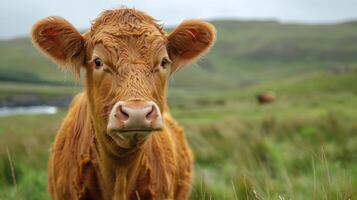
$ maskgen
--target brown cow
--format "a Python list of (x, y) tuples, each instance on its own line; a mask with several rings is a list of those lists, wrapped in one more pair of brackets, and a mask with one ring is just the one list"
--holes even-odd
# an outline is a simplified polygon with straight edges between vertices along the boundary
[(49, 165), (49, 190), (53, 199), (187, 199), (190, 192), (193, 159), (183, 131), (171, 116), (166, 100), (168, 78), (180, 67), (193, 61), (209, 50), (215, 40), (215, 28), (210, 24), (200, 20), (188, 20), (179, 25), (172, 33), (167, 35), (154, 19), (137, 10), (122, 8), (103, 12), (93, 23), (89, 32), (82, 35), (67, 21), (58, 17), (49, 17), (35, 24), (32, 31), (32, 38), (35, 45), (57, 63), (70, 69), (79, 77), (80, 71), (85, 71), (85, 91), (75, 97), (53, 144)]
[(261, 93), (257, 95), (256, 94), (256, 98), (258, 102), (260, 105), (267, 104), (274, 102), (276, 98), (275, 94), (271, 92), (263, 92), (265, 93)]

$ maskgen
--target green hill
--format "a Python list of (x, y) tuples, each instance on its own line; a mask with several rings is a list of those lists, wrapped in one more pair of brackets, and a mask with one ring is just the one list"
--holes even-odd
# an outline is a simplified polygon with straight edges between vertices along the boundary
[(65, 77), (55, 66), (51, 61), (47, 59), (36, 50), (33, 46), (29, 38), (23, 38), (19, 39), (5, 41), (0, 41), (0, 81), (22, 82), (31, 83), (61, 84), (65, 83)]
[[(357, 66), (357, 24), (352, 22), (332, 25), (317, 25), (283, 24), (273, 21), (245, 21), (223, 20), (213, 22), (217, 29), (218, 39), (216, 44), (210, 53), (195, 66), (182, 70), (173, 80), (173, 85), (182, 87), (191, 86), (208, 86), (221, 87), (252, 84), (257, 82), (288, 77), (297, 74), (346, 66), (352, 68)], [(32, 45), (28, 37), (6, 41), (0, 41), (0, 81), (8, 81), (55, 84), (72, 84), (72, 78), (70, 74), (65, 75), (50, 61), (38, 52)]]

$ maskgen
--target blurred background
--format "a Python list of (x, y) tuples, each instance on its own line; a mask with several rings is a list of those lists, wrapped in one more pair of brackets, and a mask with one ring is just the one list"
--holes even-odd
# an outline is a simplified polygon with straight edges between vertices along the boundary
[(195, 155), (195, 178), (190, 199), (356, 199), (357, 177), (357, 20), (357, 0), (269, 0), (265, 1), (247, 0), (175, 0), (171, 1), (155, 0), (137, 0), (69, 1), (14, 0), (0, 2), (1, 11), (0, 18), (0, 199), (50, 199), (47, 190), (47, 162), (51, 143), (67, 111), (67, 107), (74, 95), (82, 90), (82, 85), (75, 82), (71, 74), (60, 70), (33, 47), (28, 34), (32, 25), (38, 20), (51, 15), (62, 16), (71, 22), (80, 30), (85, 31), (100, 12), (123, 5), (141, 10), (161, 21), (168, 30), (184, 19), (195, 18), (207, 19), (216, 26), (218, 37), (216, 44), (209, 54), (194, 65), (185, 67), (171, 79), (169, 101), (174, 116), (185, 128), (189, 142)]

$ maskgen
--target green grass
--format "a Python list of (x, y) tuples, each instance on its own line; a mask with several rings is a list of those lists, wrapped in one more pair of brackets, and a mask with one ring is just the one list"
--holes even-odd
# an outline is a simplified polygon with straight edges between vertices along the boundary
[[(355, 152), (357, 152), (357, 112), (355, 108), (357, 96), (357, 73), (338, 75), (323, 72), (302, 77), (271, 82), (238, 90), (229, 90), (221, 92), (203, 93), (204, 95), (189, 95), (191, 91), (174, 90), (170, 96), (170, 102), (174, 116), (185, 127), (188, 139), (195, 156), (195, 176), (191, 199), (351, 199), (355, 198), (355, 188), (357, 188), (357, 162)], [(47, 169), (48, 149), (66, 111), (64, 110), (55, 115), (15, 116), (0, 118), (0, 199), (47, 199)], [(257, 105), (254, 98), (257, 91), (273, 90), (279, 98), (273, 104), (262, 106)], [(15, 190), (8, 154), (5, 149), (9, 150), (15, 173), (17, 186)], [(175, 95), (182, 98), (175, 101)]]
[(0, 82), (0, 97), (5, 95), (5, 94), (9, 96), (20, 93), (37, 94), (45, 96), (46, 95), (61, 95), (59, 94), (73, 95), (81, 90), (81, 88), (78, 84), (78, 86), (72, 85), (74, 86), (66, 86), (50, 85), (22, 83), (6, 82)]
[[(0, 123), (0, 193), (0, 199), (48, 199), (49, 197), (47, 190), (47, 171), (46, 169), (50, 146), (59, 127), (61, 121), (65, 114), (63, 111), (55, 115), (15, 116), (1, 118)], [(13, 175), (9, 159), (10, 156), (15, 173), (16, 187), (14, 186)], [(9, 155), (6, 153), (8, 148)]]
[(62, 105), (69, 101), (74, 94), (78, 93), (81, 89), (81, 85), (66, 86), (56, 85), (36, 84), (32, 83), (2, 82), (0, 80), (0, 106), (4, 105), (6, 106), (12, 103), (15, 103), (15, 105), (22, 104), (26, 105), (29, 104), (39, 104)]
[[(356, 199), (357, 177), (357, 108), (357, 28), (356, 23), (347, 23), (331, 25), (314, 25), (282, 24), (272, 21), (261, 22), (257, 21), (246, 22), (225, 20), (213, 22), (217, 28), (218, 37), (216, 45), (208, 55), (193, 66), (188, 66), (178, 72), (171, 80), (169, 99), (170, 107), (175, 118), (185, 127), (188, 140), (195, 156), (195, 175), (191, 199)], [(0, 199), (48, 199), (47, 186), (47, 163), (50, 146), (67, 110), (62, 110), (54, 115), (13, 116), (0, 118)], [(0, 102), (15, 98), (48, 101), (59, 99), (64, 96), (71, 96), (79, 91), (81, 86), (74, 86), (74, 81), (69, 72), (63, 73), (53, 64), (34, 48), (27, 37), (8, 41), (0, 41)], [(276, 94), (277, 100), (272, 104), (261, 106), (255, 102), (256, 94), (270, 90)]]

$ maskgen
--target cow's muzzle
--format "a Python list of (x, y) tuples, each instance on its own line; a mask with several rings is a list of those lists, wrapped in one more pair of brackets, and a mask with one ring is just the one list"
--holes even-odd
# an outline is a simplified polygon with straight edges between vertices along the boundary
[(115, 104), (110, 114), (107, 129), (108, 134), (117, 134), (124, 139), (127, 137), (133, 137), (136, 135), (146, 135), (154, 131), (160, 131), (163, 127), (163, 121), (160, 110), (156, 103), (152, 101), (133, 100), (131, 101), (120, 101)]

